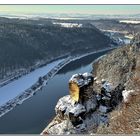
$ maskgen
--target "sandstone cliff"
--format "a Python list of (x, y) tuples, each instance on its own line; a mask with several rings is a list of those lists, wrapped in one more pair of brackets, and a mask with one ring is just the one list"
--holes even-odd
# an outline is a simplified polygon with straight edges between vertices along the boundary
[[(74, 102), (69, 94), (68, 95), (60, 99), (57, 104), (55, 109), (56, 113), (56, 117), (52, 121), (42, 133), (43, 135), (47, 134), (52, 135), (58, 135), (81, 134), (131, 134), (140, 132), (139, 118), (140, 116), (139, 110), (140, 106), (139, 104), (140, 100), (140, 50), (137, 44), (132, 43), (134, 44), (130, 46), (125, 46), (117, 49), (104, 56), (93, 64), (93, 74), (94, 80), (93, 85), (89, 85), (92, 90), (86, 91), (86, 94), (90, 98), (86, 98), (83, 102)], [(85, 93), (83, 91), (83, 97)], [(126, 116), (124, 119), (124, 113)], [(134, 119), (135, 122), (131, 121)], [(138, 122), (138, 125), (135, 123)], [(131, 122), (132, 124), (128, 123)], [(127, 125), (124, 124), (127, 123)]]
[[(109, 122), (109, 125), (103, 128), (102, 126), (99, 127), (96, 133), (99, 134), (134, 134), (140, 134), (140, 94), (140, 52), (138, 48), (134, 47), (135, 51), (135, 55), (133, 55), (134, 60), (135, 59), (134, 63), (131, 63), (133, 62), (129, 60), (128, 63), (133, 65), (133, 67), (128, 67), (130, 68), (129, 72), (125, 73), (122, 78), (121, 78), (120, 74), (118, 78), (117, 75), (112, 75), (108, 76), (111, 78), (111, 77), (115, 80), (117, 78), (116, 82), (120, 77), (120, 82), (124, 76), (125, 74), (127, 77), (125, 80), (123, 79), (124, 80), (125, 90), (123, 93), (125, 94), (125, 98), (124, 102), (119, 105), (118, 108), (117, 108), (111, 112), (109, 118), (110, 118), (108, 124)], [(137, 48), (137, 52), (136, 50)]]

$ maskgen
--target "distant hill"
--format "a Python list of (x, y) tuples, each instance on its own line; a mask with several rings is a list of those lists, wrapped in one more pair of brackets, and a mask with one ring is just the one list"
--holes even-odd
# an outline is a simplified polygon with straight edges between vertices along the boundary
[(92, 25), (86, 23), (86, 24), (81, 27), (66, 28), (59, 25), (54, 25), (51, 20), (47, 19), (38, 19), (34, 20), (24, 19), (16, 19), (0, 18), (0, 79), (8, 72), (14, 71), (16, 69), (23, 68), (27, 68), (30, 66), (35, 64), (35, 62), (42, 60), (48, 60), (55, 58), (59, 56), (68, 54), (71, 55), (75, 55), (93, 51), (96, 50), (105, 48), (109, 46), (111, 41), (108, 37), (103, 34), (96, 28)]
[(140, 32), (140, 24), (136, 24), (128, 23), (130, 24), (126, 23), (122, 23), (118, 22), (122, 19), (118, 20), (120, 19), (103, 19), (99, 20), (95, 20), (90, 22), (91, 23), (99, 29), (108, 30), (121, 31), (128, 32), (130, 34), (135, 34), (139, 32)]

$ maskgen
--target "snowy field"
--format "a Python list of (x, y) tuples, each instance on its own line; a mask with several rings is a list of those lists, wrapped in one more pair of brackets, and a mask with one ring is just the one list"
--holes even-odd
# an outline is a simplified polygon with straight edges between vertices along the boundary
[(24, 91), (30, 87), (37, 81), (40, 76), (43, 76), (47, 74), (50, 70), (56, 66), (61, 62), (65, 60), (63, 59), (59, 60), (58, 60), (51, 63), (41, 68), (39, 68), (32, 72), (12, 82), (0, 88), (0, 106), (7, 102), (11, 99), (15, 98), (16, 96), (20, 94)]
[(74, 23), (65, 23), (53, 22), (53, 24), (54, 24), (58, 25), (56, 24), (61, 25), (61, 27), (69, 28), (78, 27), (82, 27), (82, 24)]
[(140, 24), (140, 21), (136, 20), (120, 20), (120, 23), (124, 23), (133, 24)]

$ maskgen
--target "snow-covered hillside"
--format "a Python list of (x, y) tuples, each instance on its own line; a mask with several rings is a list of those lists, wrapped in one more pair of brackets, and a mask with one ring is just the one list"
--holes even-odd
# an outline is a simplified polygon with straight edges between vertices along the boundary
[(127, 23), (130, 24), (128, 23), (133, 24), (140, 24), (140, 21), (138, 20), (120, 20), (120, 23)]
[(40, 76), (43, 76), (47, 74), (50, 70), (56, 66), (61, 62), (65, 60), (63, 59), (59, 60), (58, 60), (51, 63), (32, 72), (12, 82), (8, 84), (3, 87), (0, 88), (0, 106), (7, 102), (11, 99), (15, 98), (16, 96), (20, 94), (24, 91), (30, 87), (37, 81)]

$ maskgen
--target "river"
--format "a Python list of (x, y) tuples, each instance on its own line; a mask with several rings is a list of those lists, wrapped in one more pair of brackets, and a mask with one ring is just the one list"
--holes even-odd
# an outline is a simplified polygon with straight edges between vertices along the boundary
[(25, 101), (20, 105), (16, 107), (11, 111), (6, 114), (0, 118), (0, 134), (40, 134), (47, 124), (52, 120), (55, 115), (55, 113), (54, 109), (58, 99), (65, 95), (69, 94), (68, 87), (68, 81), (71, 76), (76, 73), (90, 72), (92, 69), (92, 63), (94, 60), (108, 52), (109, 51), (105, 51), (99, 53), (93, 54), (72, 62), (61, 69), (48, 83), (48, 84), (39, 91), (31, 98), (30, 98)]

